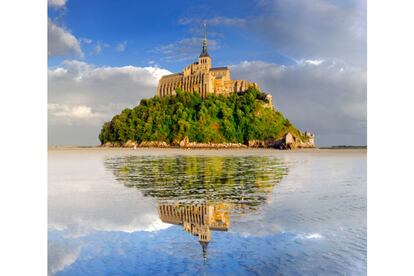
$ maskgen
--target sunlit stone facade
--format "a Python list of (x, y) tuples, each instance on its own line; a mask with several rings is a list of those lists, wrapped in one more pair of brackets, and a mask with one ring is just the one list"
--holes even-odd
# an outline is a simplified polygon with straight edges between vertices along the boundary
[(233, 92), (241, 92), (246, 90), (251, 86), (259, 89), (257, 83), (251, 83), (246, 80), (232, 80), (230, 74), (230, 69), (227, 67), (220, 67), (212, 68), (212, 61), (207, 51), (207, 42), (206, 37), (204, 37), (202, 51), (198, 59), (198, 61), (185, 67), (183, 72), (164, 76), (159, 81), (157, 89), (157, 96), (162, 97), (171, 95), (175, 95), (175, 91), (178, 87), (185, 91), (192, 92), (198, 92), (204, 98), (208, 93), (217, 94), (227, 94)]

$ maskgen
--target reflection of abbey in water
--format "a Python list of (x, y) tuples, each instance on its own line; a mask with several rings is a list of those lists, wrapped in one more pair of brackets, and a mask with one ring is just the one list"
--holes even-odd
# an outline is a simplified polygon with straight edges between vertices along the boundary
[(158, 206), (158, 210), (160, 218), (163, 222), (178, 225), (182, 225), (185, 230), (198, 238), (203, 250), (203, 255), (205, 259), (207, 256), (207, 248), (208, 244), (211, 239), (211, 230), (220, 231), (227, 231), (230, 225), (229, 212), (229, 205), (224, 203), (213, 204), (205, 203), (198, 204), (190, 205), (168, 204), (161, 204)]

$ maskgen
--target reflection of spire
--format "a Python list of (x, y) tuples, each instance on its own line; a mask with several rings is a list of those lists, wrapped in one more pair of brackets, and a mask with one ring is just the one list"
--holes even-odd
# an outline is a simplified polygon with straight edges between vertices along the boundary
[(202, 247), (202, 253), (204, 261), (208, 260), (207, 259), (207, 254), (208, 242), (200, 241), (199, 242)]
[(163, 222), (173, 224), (182, 225), (185, 231), (197, 237), (202, 248), (203, 259), (206, 263), (207, 257), (207, 249), (209, 242), (211, 239), (211, 230), (220, 231), (227, 231), (230, 225), (229, 210), (230, 206), (225, 203), (203, 203), (199, 204), (186, 204), (182, 205), (178, 204), (158, 204), (158, 210), (160, 218)]
[(207, 275), (207, 252), (208, 242), (201, 242), (200, 240), (200, 243), (202, 247), (203, 263), (203, 275)]

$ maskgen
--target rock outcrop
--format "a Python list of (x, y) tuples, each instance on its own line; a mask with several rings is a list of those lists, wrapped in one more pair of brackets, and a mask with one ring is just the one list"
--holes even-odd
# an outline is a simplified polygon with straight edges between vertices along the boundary
[(171, 146), (166, 143), (167, 142), (161, 141), (142, 141), (139, 145), (139, 147), (149, 147), (166, 148)]
[(246, 148), (247, 146), (243, 144), (237, 143), (204, 143), (190, 142), (188, 137), (185, 137), (184, 139), (179, 142), (173, 143), (176, 145), (180, 147), (181, 148)]
[(305, 137), (304, 141), (298, 137), (294, 136), (293, 134), (289, 132), (284, 135), (283, 138), (277, 141), (273, 144), (273, 147), (281, 149), (287, 149), (308, 148), (315, 148), (314, 139), (314, 135), (307, 131), (305, 133)]
[(304, 136), (305, 136), (304, 140), (296, 136), (289, 132), (284, 135), (281, 139), (277, 140), (268, 140), (264, 141), (258, 140), (250, 140), (247, 145), (238, 143), (204, 143), (190, 142), (188, 137), (186, 137), (180, 141), (175, 141), (171, 144), (167, 144), (166, 142), (162, 141), (142, 141), (140, 144), (135, 141), (129, 140), (125, 143), (121, 145), (120, 143), (112, 143), (108, 142), (102, 145), (104, 147), (123, 147), (128, 148), (147, 147), (166, 148), (170, 147), (189, 148), (209, 148), (213, 149), (224, 148), (269, 148), (286, 149), (309, 148), (315, 148), (314, 139), (314, 135), (307, 131)]
[(137, 147), (137, 143), (138, 144), (136, 141), (128, 140), (123, 146), (123, 147), (132, 148)]

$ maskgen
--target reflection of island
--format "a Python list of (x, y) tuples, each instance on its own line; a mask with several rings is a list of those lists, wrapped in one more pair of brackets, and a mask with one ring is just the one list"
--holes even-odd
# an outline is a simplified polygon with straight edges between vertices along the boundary
[(234, 157), (204, 156), (175, 156), (171, 157), (149, 156), (127, 156), (121, 158), (107, 159), (105, 163), (106, 167), (113, 171), (117, 179), (129, 187), (135, 187), (141, 191), (144, 196), (155, 198), (162, 201), (187, 202), (202, 201), (223, 202), (235, 204), (242, 204), (249, 209), (254, 210), (269, 199), (274, 186), (287, 174), (287, 167), (277, 158), (260, 157), (256, 156)]
[(203, 257), (207, 259), (207, 248), (208, 244), (211, 239), (211, 230), (218, 231), (227, 231), (230, 225), (229, 210), (229, 205), (224, 203), (213, 204), (211, 203), (202, 203), (198, 204), (189, 204), (191, 205), (183, 204), (184, 205), (176, 204), (158, 204), (158, 210), (160, 218), (163, 222), (173, 224), (182, 225), (185, 231), (197, 237), (202, 247), (203, 253)]
[(119, 181), (128, 187), (135, 187), (146, 197), (154, 197), (158, 202), (158, 211), (161, 220), (166, 223), (182, 225), (186, 232), (196, 235), (203, 249), (203, 257), (207, 257), (207, 246), (211, 238), (211, 231), (227, 231), (230, 226), (230, 208), (233, 215), (242, 214), (257, 211), (258, 207), (271, 199), (273, 187), (287, 174), (287, 167), (277, 158), (254, 156), (232, 157), (208, 156), (172, 156), (168, 157), (156, 156), (126, 156), (118, 158), (107, 159), (105, 163), (106, 168), (111, 170)]

